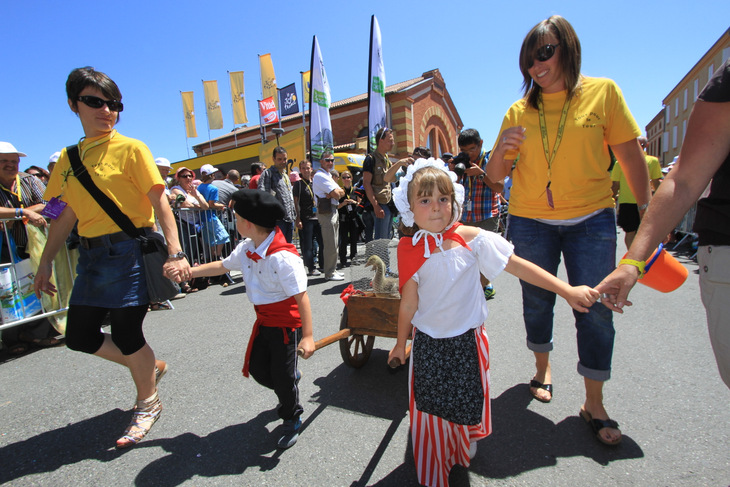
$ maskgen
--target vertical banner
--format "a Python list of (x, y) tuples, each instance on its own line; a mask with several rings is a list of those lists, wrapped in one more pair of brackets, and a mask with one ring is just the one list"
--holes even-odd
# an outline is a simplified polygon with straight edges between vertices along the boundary
[(294, 114), (299, 113), (299, 108), (295, 85), (296, 84), (293, 83), (279, 90), (279, 100), (280, 116), (282, 117)]
[(277, 109), (273, 98), (270, 97), (263, 100), (259, 100), (260, 116), (262, 120), (262, 125), (267, 125), (273, 123), (275, 123), (279, 121)]
[(303, 103), (309, 103), (310, 98), (311, 78), (311, 70), (306, 72), (302, 73), (303, 98)]
[(229, 72), (231, 94), (233, 111), (234, 124), (243, 124), (248, 122), (245, 104), (244, 79), (244, 75), (243, 71)]
[(187, 92), (181, 92), (182, 102), (184, 115), (186, 134), (186, 138), (196, 138), (197, 134), (195, 121), (194, 104), (194, 99), (192, 90)]
[(382, 48), (380, 28), (376, 17), (372, 14), (371, 21), (370, 52), (369, 66), (368, 93), (368, 118), (369, 148), (368, 152), (374, 151), (376, 147), (375, 135), (380, 128), (386, 126), (385, 77), (384, 65), (382, 55)]
[[(259, 55), (261, 78), (262, 96), (263, 100), (272, 97), (275, 103), (279, 103), (277, 99), (277, 86), (271, 54)], [(277, 105), (278, 110), (278, 104)]]
[(211, 81), (203, 81), (206, 107), (209, 129), (219, 129), (223, 128), (223, 123), (221, 111), (221, 107), (219, 98), (217, 82), (215, 79)]
[(312, 164), (318, 166), (318, 162), (324, 151), (333, 149), (333, 136), (329, 111), (330, 101), (330, 90), (317, 38), (315, 35), (313, 41), (311, 67), (310, 118), (310, 148)]

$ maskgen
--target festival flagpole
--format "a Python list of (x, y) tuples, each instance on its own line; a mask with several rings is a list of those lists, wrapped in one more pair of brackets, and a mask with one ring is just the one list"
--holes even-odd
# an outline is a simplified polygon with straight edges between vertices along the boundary
[(233, 116), (233, 125), (234, 141), (235, 147), (238, 147), (237, 142), (237, 133), (235, 115), (235, 107), (233, 102), (232, 87), (230, 77), (230, 71), (227, 70), (228, 77), (229, 81), (229, 90), (231, 94), (232, 118)]
[[(308, 102), (305, 98), (305, 84), (303, 76), (305, 73), (300, 71), (301, 82), (302, 86), (302, 122), (304, 141), (304, 146), (305, 160), (307, 157), (307, 131), (305, 110), (304, 103)], [(311, 77), (311, 71), (310, 73), (310, 79)]]
[[(207, 97), (206, 100), (206, 121), (208, 134), (209, 142), (209, 153), (211, 154), (213, 153), (212, 148), (212, 144), (210, 130), (209, 113), (208, 115)], [(203, 83), (204, 92), (205, 94), (205, 80), (201, 80), (202, 85)]]
[[(186, 146), (188, 159), (190, 159), (190, 155), (189, 150), (190, 150), (189, 146), (187, 130), (187, 124), (185, 115), (185, 111), (183, 110), (184, 115), (183, 120), (184, 129)], [(180, 89), (181, 98), (182, 100), (182, 92)]]

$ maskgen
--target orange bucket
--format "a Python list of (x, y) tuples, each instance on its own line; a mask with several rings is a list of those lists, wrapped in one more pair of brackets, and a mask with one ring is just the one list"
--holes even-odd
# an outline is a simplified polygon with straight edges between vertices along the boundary
[(678, 261), (663, 248), (663, 244), (660, 245), (648, 260), (645, 269), (645, 274), (638, 282), (658, 291), (666, 293), (671, 292), (677, 289), (684, 283), (688, 276), (688, 270)]

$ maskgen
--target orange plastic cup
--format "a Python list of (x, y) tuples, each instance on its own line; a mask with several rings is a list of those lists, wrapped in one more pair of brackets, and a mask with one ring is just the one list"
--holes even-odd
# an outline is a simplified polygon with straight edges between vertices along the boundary
[(648, 260), (645, 269), (645, 275), (638, 282), (658, 291), (668, 293), (678, 289), (686, 280), (688, 276), (688, 270), (670, 254), (663, 249), (663, 243), (659, 246)]

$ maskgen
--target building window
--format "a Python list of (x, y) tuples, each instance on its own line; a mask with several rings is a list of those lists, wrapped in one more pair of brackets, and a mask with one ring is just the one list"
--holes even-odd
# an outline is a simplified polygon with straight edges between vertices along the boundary
[(684, 142), (684, 139), (686, 135), (687, 122), (686, 118), (683, 122), (682, 129), (682, 142)]
[(675, 124), (672, 129), (672, 148), (676, 150), (678, 143), (678, 128)]
[(693, 84), (694, 86), (694, 95), (693, 100), (697, 100), (699, 92), (699, 79), (695, 79)]
[(688, 89), (685, 89), (684, 91), (683, 106), (683, 110), (686, 110), (688, 105)]
[(714, 64), (710, 64), (708, 68), (708, 82), (711, 77), (712, 79), (712, 77), (714, 73)]
[(666, 153), (669, 149), (668, 147), (669, 133), (665, 131), (662, 138), (663, 147), (662, 148), (662, 152)]
[(674, 108), (674, 116), (675, 118), (678, 117), (679, 98), (677, 98), (675, 99)]
[(723, 64), (729, 57), (730, 59), (730, 47), (727, 47), (723, 49), (722, 54), (722, 60)]
[(670, 107), (668, 104), (665, 108), (665, 115), (666, 113), (665, 120), (665, 124), (669, 124), (670, 120)]

